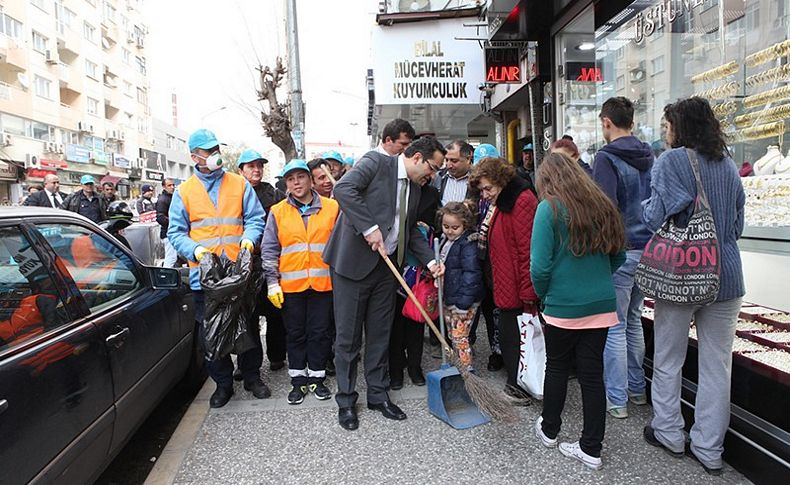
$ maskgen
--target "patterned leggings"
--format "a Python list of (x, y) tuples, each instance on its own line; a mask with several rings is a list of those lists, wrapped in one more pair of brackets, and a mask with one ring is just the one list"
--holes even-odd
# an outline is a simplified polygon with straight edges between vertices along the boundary
[(469, 334), (479, 303), (475, 303), (468, 310), (461, 310), (454, 306), (444, 306), (444, 314), (447, 321), (450, 335), (453, 344), (453, 348), (457, 351), (461, 365), (470, 368), (472, 364), (472, 358), (471, 347), (469, 343)]

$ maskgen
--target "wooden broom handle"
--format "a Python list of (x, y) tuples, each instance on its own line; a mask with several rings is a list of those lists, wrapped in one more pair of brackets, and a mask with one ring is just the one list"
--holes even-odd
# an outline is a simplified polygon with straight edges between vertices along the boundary
[(418, 309), (429, 326), (444, 348), (448, 349), (449, 346), (443, 335), (440, 333), (435, 324), (403, 278), (398, 270), (387, 255), (383, 247), (379, 247), (378, 252), (410, 299)]
[(330, 170), (329, 170), (325, 164), (321, 164), (320, 167), (330, 180), (332, 182), (333, 186), (336, 185), (337, 181), (335, 179), (332, 175)]

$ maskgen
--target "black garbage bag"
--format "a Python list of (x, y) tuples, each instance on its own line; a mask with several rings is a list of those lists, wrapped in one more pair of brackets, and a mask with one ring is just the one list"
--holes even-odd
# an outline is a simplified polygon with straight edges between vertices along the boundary
[(206, 359), (213, 361), (222, 358), (231, 353), (239, 354), (256, 346), (247, 331), (251, 312), (249, 308), (249, 293), (255, 294), (257, 290), (254, 285), (252, 256), (248, 250), (241, 250), (236, 263), (225, 257), (218, 257), (211, 253), (200, 260), (200, 279), (205, 301), (204, 331)]

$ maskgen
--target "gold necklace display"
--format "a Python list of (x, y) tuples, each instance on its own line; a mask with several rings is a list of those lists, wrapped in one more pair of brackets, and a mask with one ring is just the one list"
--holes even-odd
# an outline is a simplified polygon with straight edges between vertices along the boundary
[(717, 80), (735, 74), (739, 68), (739, 64), (732, 60), (731, 62), (703, 72), (691, 77), (692, 83)]
[(780, 87), (761, 92), (744, 98), (743, 103), (744, 107), (749, 108), (760, 106), (772, 101), (783, 100), (790, 98), (790, 85)]
[(693, 96), (696, 96), (711, 99), (724, 99), (735, 96), (740, 85), (734, 81), (729, 82), (720, 86), (695, 93)]
[(738, 107), (737, 102), (733, 101), (729, 101), (727, 102), (719, 103), (712, 106), (712, 109), (715, 115), (722, 117), (725, 117), (735, 113)]
[(738, 128), (742, 128), (752, 124), (757, 121), (764, 123), (778, 121), (790, 117), (790, 104), (781, 105), (737, 116), (734, 119), (734, 123)]
[(779, 136), (783, 135), (785, 131), (785, 121), (778, 121), (778, 122), (762, 124), (740, 130), (728, 135), (733, 142), (744, 141), (761, 139)]
[(749, 67), (754, 67), (765, 63), (780, 57), (783, 57), (790, 54), (790, 40), (786, 40), (777, 43), (767, 48), (754, 53), (746, 57), (745, 64)]
[(769, 69), (751, 76), (747, 77), (745, 83), (747, 87), (752, 87), (774, 81), (784, 80), (790, 78), (790, 64), (787, 64)]

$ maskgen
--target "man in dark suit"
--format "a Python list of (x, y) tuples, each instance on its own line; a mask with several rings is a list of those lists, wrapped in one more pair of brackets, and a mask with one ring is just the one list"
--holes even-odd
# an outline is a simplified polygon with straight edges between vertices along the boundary
[(390, 401), (387, 392), (389, 381), (387, 375), (389, 342), (395, 307), (396, 280), (378, 253), (380, 246), (399, 266), (403, 263), (407, 248), (436, 276), (443, 274), (444, 266), (433, 260), (432, 250), (423, 242), (416, 225), (421, 185), (427, 184), (442, 164), (445, 150), (434, 137), (424, 137), (414, 142), (399, 157), (392, 157), (372, 151), (363, 156), (351, 171), (335, 185), (334, 195), (342, 211), (331, 237), (323, 254), (324, 261), (331, 266), (337, 332), (335, 354), (338, 388), (336, 398), (339, 408), (339, 423), (344, 429), (353, 430), (359, 426), (355, 405), (358, 397), (355, 386), (364, 325), (365, 339), (365, 369), (368, 408), (380, 412), (388, 419), (402, 420), (407, 416)]
[(59, 208), (61, 204), (66, 198), (66, 195), (59, 191), (59, 176), (52, 174), (47, 174), (44, 179), (44, 190), (39, 191), (30, 195), (25, 201), (23, 205), (26, 206), (33, 206)]

